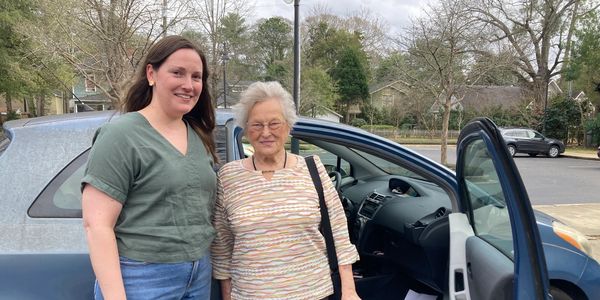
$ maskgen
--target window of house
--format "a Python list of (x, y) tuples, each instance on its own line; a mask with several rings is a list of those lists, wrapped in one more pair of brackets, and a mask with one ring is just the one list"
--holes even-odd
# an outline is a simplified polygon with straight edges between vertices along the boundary
[(96, 92), (97, 88), (96, 90), (95, 77), (94, 75), (88, 75), (85, 80), (85, 86), (86, 92)]

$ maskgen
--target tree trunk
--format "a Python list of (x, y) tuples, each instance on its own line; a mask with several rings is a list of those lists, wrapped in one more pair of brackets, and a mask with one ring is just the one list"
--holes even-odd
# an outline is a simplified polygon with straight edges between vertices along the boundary
[(345, 115), (344, 119), (345, 118), (344, 122), (345, 124), (349, 124), (350, 122), (350, 103), (346, 103), (345, 111)]
[(534, 113), (539, 114), (543, 114), (547, 104), (548, 81), (547, 77), (546, 70), (541, 70), (538, 74), (534, 79), (532, 83), (533, 100), (534, 102), (533, 109)]
[(441, 154), (440, 163), (447, 166), (447, 146), (449, 122), (451, 110), (451, 105), (452, 93), (447, 93), (444, 105), (443, 104), (444, 109), (442, 122), (441, 145)]
[(566, 41), (565, 52), (563, 65), (562, 69), (568, 70), (570, 66), (571, 53), (572, 49), (572, 38), (575, 31), (578, 18), (577, 19), (580, 2), (581, 1), (577, 1), (574, 5), (573, 11), (572, 11), (570, 23)]
[(10, 93), (6, 93), (5, 96), (6, 96), (5, 100), (6, 104), (6, 108), (8, 114), (9, 113), (13, 111), (12, 102), (12, 95)]
[(37, 103), (38, 101), (37, 108), (38, 106), (37, 116), (44, 116), (45, 114), (45, 95), (42, 94), (37, 97)]

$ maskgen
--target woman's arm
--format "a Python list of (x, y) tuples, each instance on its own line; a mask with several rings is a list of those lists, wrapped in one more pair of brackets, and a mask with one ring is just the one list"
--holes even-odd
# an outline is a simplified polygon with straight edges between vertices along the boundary
[(339, 265), (339, 270), (341, 281), (341, 289), (342, 295), (341, 300), (360, 300), (360, 298), (356, 292), (354, 281), (352, 270), (352, 265)]
[(111, 300), (117, 300), (126, 299), (126, 296), (119, 263), (119, 257), (114, 230), (115, 225), (122, 208), (122, 204), (89, 184), (86, 184), (83, 190), (82, 201), (82, 205), (83, 223), (87, 238), (91, 262), (95, 274), (100, 286), (104, 299)]
[(224, 280), (220, 280), (220, 283), (222, 300), (231, 300), (231, 279), (226, 279)]

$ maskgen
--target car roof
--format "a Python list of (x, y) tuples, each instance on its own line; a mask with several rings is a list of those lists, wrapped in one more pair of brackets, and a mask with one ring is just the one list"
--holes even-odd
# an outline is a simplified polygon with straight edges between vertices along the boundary
[[(8, 121), (3, 124), (4, 131), (11, 138), (19, 131), (29, 131), (26, 129), (58, 128), (75, 130), (79, 130), (85, 128), (96, 128), (108, 121), (119, 116), (120, 112), (112, 110), (110, 111), (99, 111), (87, 112), (71, 113), (59, 115), (54, 115), (32, 118), (28, 118)], [(347, 125), (330, 121), (317, 119), (306, 117), (301, 117), (297, 120), (300, 123), (308, 121), (312, 124), (320, 126), (328, 127), (332, 126), (352, 128), (352, 130), (362, 130), (357, 128)], [(234, 118), (234, 112), (230, 109), (226, 109), (220, 108), (216, 110), (216, 126), (224, 126), (228, 121)]]

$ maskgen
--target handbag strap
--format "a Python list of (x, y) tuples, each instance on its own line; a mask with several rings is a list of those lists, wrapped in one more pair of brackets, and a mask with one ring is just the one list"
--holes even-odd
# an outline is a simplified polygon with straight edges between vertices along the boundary
[(325, 201), (324, 195), (323, 188), (320, 176), (313, 156), (306, 156), (305, 160), (312, 179), (314, 185), (319, 197), (319, 203), (321, 215), (321, 223), (320, 230), (325, 240), (328, 260), (330, 268), (334, 273), (338, 270), (338, 263), (334, 241), (331, 226), (328, 210)]

